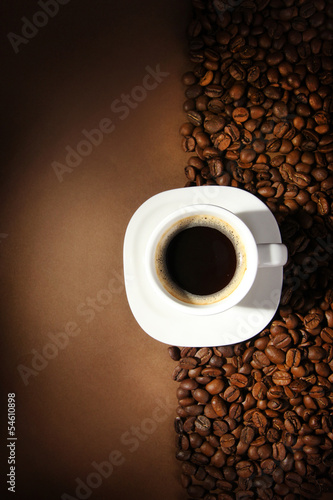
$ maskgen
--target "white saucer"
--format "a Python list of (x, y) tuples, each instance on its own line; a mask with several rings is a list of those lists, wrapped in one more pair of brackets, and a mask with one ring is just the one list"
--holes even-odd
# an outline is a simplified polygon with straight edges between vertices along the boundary
[(283, 267), (259, 268), (252, 289), (238, 305), (224, 312), (208, 316), (197, 316), (182, 312), (163, 302), (159, 302), (145, 274), (144, 262), (147, 243), (152, 232), (160, 220), (176, 209), (195, 204), (214, 204), (225, 208), (233, 212), (246, 223), (258, 243), (281, 243), (280, 231), (274, 216), (265, 204), (248, 192), (237, 188), (220, 186), (200, 186), (183, 188), (166, 191), (154, 196), (141, 205), (131, 218), (126, 231), (123, 250), (125, 285), (129, 305), (137, 322), (146, 333), (155, 339), (170, 345), (201, 347), (227, 345), (247, 340), (261, 331), (275, 315), (280, 299), (283, 276)]

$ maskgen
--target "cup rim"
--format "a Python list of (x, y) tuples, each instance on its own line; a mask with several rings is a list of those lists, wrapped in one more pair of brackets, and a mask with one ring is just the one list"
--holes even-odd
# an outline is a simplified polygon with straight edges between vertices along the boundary
[[(201, 315), (208, 315), (217, 314), (227, 310), (239, 303), (247, 294), (251, 288), (256, 277), (258, 266), (258, 253), (256, 241), (252, 233), (246, 224), (242, 221), (240, 217), (224, 207), (212, 204), (195, 204), (176, 209), (161, 220), (149, 237), (146, 248), (145, 257), (145, 267), (148, 272), (148, 278), (159, 297), (171, 304), (180, 311), (190, 314)], [(158, 278), (155, 267), (155, 254), (158, 243), (165, 233), (176, 223), (181, 220), (196, 215), (212, 215), (223, 220), (228, 223), (231, 223), (242, 239), (246, 238), (246, 267), (243, 278), (237, 287), (226, 297), (214, 303), (202, 305), (188, 303), (181, 300), (171, 294), (163, 285)]]

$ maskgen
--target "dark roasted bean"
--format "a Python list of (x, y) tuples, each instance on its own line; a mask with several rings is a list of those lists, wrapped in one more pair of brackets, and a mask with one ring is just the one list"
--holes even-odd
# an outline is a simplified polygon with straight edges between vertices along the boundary
[(176, 428), (178, 449), (177, 456), (182, 462), (182, 483), (190, 497), (207, 500), (274, 499), (319, 498), (325, 484), (328, 491), (332, 490), (331, 477), (333, 436), (330, 412), (333, 402), (333, 331), (332, 244), (330, 235), (333, 230), (333, 142), (332, 125), (333, 99), (332, 26), (333, 10), (327, 1), (262, 0), (231, 6), (231, 1), (208, 2), (193, 0), (194, 20), (189, 29), (190, 60), (194, 61), (193, 70), (183, 74), (186, 121), (179, 129), (183, 151), (192, 152), (185, 168), (187, 186), (211, 184), (241, 188), (261, 198), (274, 214), (289, 252), (288, 262), (283, 271), (284, 282), (279, 306), (274, 320), (254, 338), (234, 345), (197, 348), (169, 348), (169, 354), (177, 364), (172, 376), (179, 384)]

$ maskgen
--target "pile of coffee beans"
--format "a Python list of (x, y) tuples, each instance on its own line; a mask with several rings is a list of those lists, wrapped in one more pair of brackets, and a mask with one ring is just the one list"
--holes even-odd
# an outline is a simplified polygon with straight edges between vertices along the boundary
[(184, 74), (186, 122), (180, 128), (182, 147), (190, 155), (185, 169), (186, 186), (217, 185), (238, 187), (258, 196), (273, 212), (279, 224), (283, 241), (288, 247), (289, 259), (284, 269), (284, 281), (280, 304), (275, 317), (265, 329), (249, 341), (231, 346), (204, 348), (171, 346), (168, 353), (176, 363), (172, 378), (178, 383), (177, 396), (179, 404), (175, 421), (177, 444), (176, 458), (181, 462), (181, 480), (189, 499), (220, 500), (289, 500), (321, 498), (324, 492), (333, 492), (333, 174), (333, 135), (332, 122), (333, 100), (333, 3), (328, 0), (224, 0), (192, 0), (193, 19), (188, 28), (190, 61), (194, 68)]

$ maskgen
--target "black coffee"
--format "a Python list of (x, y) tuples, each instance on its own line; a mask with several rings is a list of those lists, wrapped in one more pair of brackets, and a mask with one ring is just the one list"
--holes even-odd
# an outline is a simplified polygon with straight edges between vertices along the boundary
[(212, 305), (230, 296), (240, 284), (246, 270), (246, 253), (239, 235), (228, 223), (213, 215), (205, 214), (197, 214), (181, 219), (172, 225), (161, 237), (156, 247), (155, 254), (155, 270), (159, 282), (168, 293), (181, 302), (193, 305)]
[(195, 226), (183, 230), (177, 233), (170, 242), (166, 249), (165, 260), (166, 266), (171, 279), (181, 288), (194, 295), (208, 295), (216, 293), (227, 286), (230, 282), (235, 274), (237, 262), (236, 252), (232, 243), (228, 237), (220, 231), (212, 227), (204, 226)]

